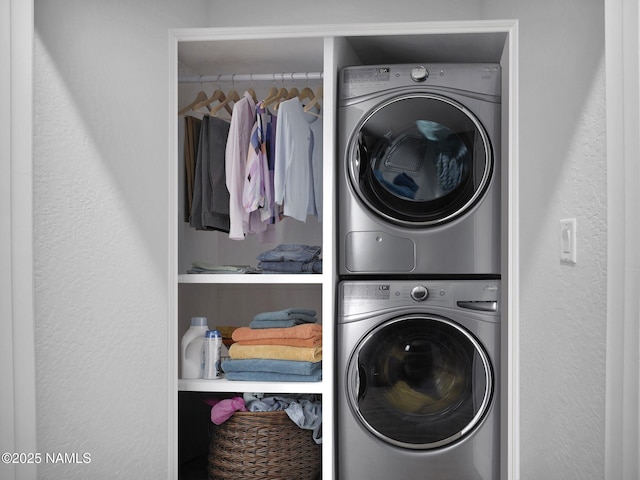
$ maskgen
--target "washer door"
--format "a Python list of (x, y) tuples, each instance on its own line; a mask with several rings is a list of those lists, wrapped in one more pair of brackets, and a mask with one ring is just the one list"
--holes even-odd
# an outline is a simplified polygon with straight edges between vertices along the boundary
[(372, 212), (388, 221), (406, 226), (421, 227), (433, 226), (448, 222), (464, 214), (481, 199), (489, 184), (493, 167), (493, 156), (488, 136), (479, 121), (466, 107), (444, 96), (425, 93), (399, 95), (373, 108), (359, 124), (350, 140), (347, 155), (348, 174), (356, 194)]
[(346, 389), (352, 407), (357, 417), (370, 432), (387, 442), (405, 448), (426, 450), (441, 447), (457, 441), (474, 430), (490, 407), (493, 387), (493, 374), (487, 354), (473, 335), (451, 320), (431, 315), (410, 315), (394, 319), (380, 325), (361, 341), (352, 355), (348, 368)]

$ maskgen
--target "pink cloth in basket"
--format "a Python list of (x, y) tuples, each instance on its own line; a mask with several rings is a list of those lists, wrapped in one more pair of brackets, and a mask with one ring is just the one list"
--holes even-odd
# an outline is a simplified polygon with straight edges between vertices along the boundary
[(213, 405), (211, 411), (211, 420), (215, 425), (220, 425), (230, 418), (234, 412), (239, 411), (247, 412), (247, 409), (245, 403), (242, 397), (235, 397), (233, 398), (221, 400)]

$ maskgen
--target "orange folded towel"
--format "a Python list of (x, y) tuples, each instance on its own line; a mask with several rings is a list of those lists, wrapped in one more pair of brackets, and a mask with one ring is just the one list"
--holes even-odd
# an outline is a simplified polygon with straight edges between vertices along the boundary
[(229, 349), (229, 354), (232, 359), (249, 359), (254, 358), (265, 359), (288, 360), (316, 362), (322, 360), (322, 346), (310, 347), (283, 346), (279, 345), (242, 345), (238, 343), (234, 343)]
[(237, 342), (236, 343), (240, 345), (279, 345), (283, 346), (306, 347), (313, 347), (322, 345), (322, 337), (317, 337), (315, 338), (306, 339), (286, 338), (268, 338), (260, 340), (248, 340)]
[(293, 339), (308, 339), (322, 336), (322, 324), (312, 324), (308, 323), (284, 328), (274, 328), (254, 329), (247, 327), (241, 327), (234, 330), (232, 334), (233, 341), (240, 342), (268, 339), (282, 339), (286, 338)]

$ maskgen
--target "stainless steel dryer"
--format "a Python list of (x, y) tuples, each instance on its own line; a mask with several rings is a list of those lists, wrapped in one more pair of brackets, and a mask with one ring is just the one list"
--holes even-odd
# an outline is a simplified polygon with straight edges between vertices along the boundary
[(338, 399), (336, 424), (338, 476), (339, 480), (387, 480), (399, 477), (427, 480), (498, 480), (500, 476), (500, 284), (499, 280), (413, 281), (375, 281), (343, 281), (339, 286), (340, 297), (337, 336)]
[(500, 156), (501, 70), (498, 64), (425, 64), (421, 65), (387, 65), (348, 67), (341, 71), (339, 108), (338, 237), (338, 271), (340, 275), (381, 274), (467, 274), (500, 275)]

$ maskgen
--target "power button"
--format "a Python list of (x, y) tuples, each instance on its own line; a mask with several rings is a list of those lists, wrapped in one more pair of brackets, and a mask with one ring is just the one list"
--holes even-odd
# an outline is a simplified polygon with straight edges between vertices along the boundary
[(428, 289), (424, 286), (420, 285), (413, 287), (410, 293), (411, 297), (414, 301), (422, 301), (426, 300), (429, 294), (429, 293)]

